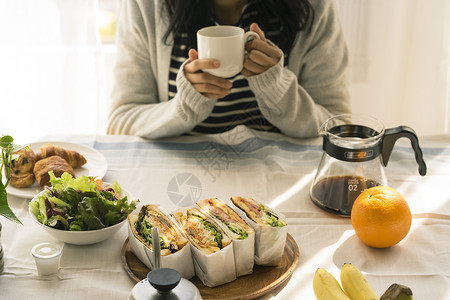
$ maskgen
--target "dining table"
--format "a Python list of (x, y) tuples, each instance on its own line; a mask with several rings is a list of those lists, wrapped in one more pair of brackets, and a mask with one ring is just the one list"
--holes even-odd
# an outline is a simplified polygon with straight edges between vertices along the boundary
[[(220, 134), (196, 136), (182, 136), (151, 140), (129, 135), (85, 135), (49, 134), (29, 142), (46, 141), (70, 142), (95, 149), (106, 159), (107, 167), (103, 182), (117, 182), (131, 194), (131, 198), (139, 201), (139, 205), (157, 204), (170, 213), (182, 207), (190, 207), (201, 199), (218, 198), (226, 202), (233, 196), (252, 197), (282, 215), (287, 223), (291, 246), (296, 254), (280, 280), (257, 293), (250, 294), (243, 288), (240, 298), (255, 297), (261, 299), (315, 299), (313, 280), (317, 268), (324, 268), (339, 281), (340, 271), (344, 263), (353, 263), (362, 273), (380, 297), (391, 284), (396, 283), (410, 287), (416, 300), (450, 300), (450, 135), (430, 136), (418, 136), (427, 169), (426, 176), (420, 176), (409, 140), (400, 138), (395, 146), (387, 166), (383, 167), (388, 185), (401, 193), (408, 203), (412, 214), (412, 226), (406, 237), (396, 245), (386, 248), (374, 248), (366, 245), (355, 234), (350, 218), (329, 213), (319, 208), (310, 200), (310, 189), (323, 153), (321, 136), (303, 139), (289, 137), (279, 133), (255, 131), (244, 126), (238, 126), (231, 130)], [(31, 198), (8, 194), (8, 204), (23, 224), (0, 218), (4, 266), (0, 279), (0, 299), (126, 299), (137, 282), (124, 255), (124, 247), (128, 240), (128, 225), (122, 226), (118, 232), (106, 240), (90, 245), (75, 245), (59, 241), (45, 231), (30, 217), (28, 207)], [(48, 276), (39, 276), (31, 252), (33, 246), (42, 242), (51, 242), (62, 246), (59, 273)], [(222, 288), (220, 293), (204, 295), (206, 300), (213, 295), (218, 299), (231, 298)], [(238, 279), (244, 281), (254, 275), (250, 274)]]

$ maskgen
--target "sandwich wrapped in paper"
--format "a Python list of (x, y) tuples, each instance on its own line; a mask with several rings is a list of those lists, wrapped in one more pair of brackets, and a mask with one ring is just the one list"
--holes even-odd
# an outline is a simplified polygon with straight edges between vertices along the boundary
[(152, 227), (159, 227), (160, 239), (158, 243), (161, 250), (160, 266), (166, 268), (171, 268), (177, 270), (183, 278), (189, 279), (195, 275), (195, 271), (192, 259), (191, 250), (187, 240), (182, 230), (171, 217), (156, 205), (143, 205), (138, 214), (131, 214), (127, 217), (129, 222), (128, 231), (131, 251), (136, 255), (138, 259), (151, 269), (154, 269), (154, 256), (153, 252)]
[(236, 269), (236, 273), (237, 277), (253, 273), (254, 255), (255, 233), (254, 229), (249, 225), (227, 204), (216, 198), (205, 199), (196, 203), (204, 211), (213, 216), (226, 233), (231, 237), (233, 246)]
[(231, 201), (237, 209), (237, 212), (255, 229), (255, 264), (270, 266), (278, 265), (281, 261), (285, 245), (287, 233), (287, 224), (280, 215), (273, 210), (265, 206), (252, 198), (245, 198), (237, 196), (238, 197), (231, 197)]
[(176, 221), (177, 221), (185, 233), (191, 243), (191, 249), (193, 257), (195, 272), (198, 278), (208, 287), (213, 287), (236, 280), (236, 275), (233, 248), (231, 244), (231, 240), (218, 224), (211, 218), (196, 208), (190, 208), (184, 212), (179, 210), (171, 214)]

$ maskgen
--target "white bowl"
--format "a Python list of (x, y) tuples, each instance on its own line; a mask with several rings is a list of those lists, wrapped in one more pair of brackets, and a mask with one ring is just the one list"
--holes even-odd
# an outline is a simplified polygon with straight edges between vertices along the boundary
[[(82, 245), (87, 245), (96, 243), (100, 242), (109, 238), (117, 232), (121, 227), (121, 226), (127, 222), (127, 218), (115, 225), (100, 229), (95, 230), (83, 231), (72, 231), (57, 229), (48, 226), (41, 223), (37, 218), (37, 216), (32, 213), (30, 206), (29, 207), (29, 213), (32, 219), (42, 228), (51, 235), (57, 239), (63, 242), (71, 244)], [(128, 202), (132, 200), (129, 192), (128, 192), (122, 188), (121, 197), (128, 196)], [(46, 191), (44, 190), (37, 194), (30, 202), (38, 201), (38, 197)], [(107, 186), (112, 184), (104, 183)]]

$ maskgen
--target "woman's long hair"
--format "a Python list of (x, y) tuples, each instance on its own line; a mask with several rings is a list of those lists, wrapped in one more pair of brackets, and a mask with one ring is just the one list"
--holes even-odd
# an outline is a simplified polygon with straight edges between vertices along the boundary
[[(282, 49), (284, 53), (289, 53), (295, 41), (298, 32), (302, 30), (307, 30), (312, 22), (314, 17), (314, 12), (312, 7), (308, 0), (256, 0), (256, 8), (258, 12), (255, 17), (257, 22), (263, 30), (267, 21), (274, 18), (279, 19), (282, 39), (279, 42), (278, 46)], [(213, 1), (197, 0), (166, 0), (164, 7), (169, 19), (169, 26), (162, 40), (167, 44), (170, 43), (169, 38), (170, 34), (176, 35), (183, 33), (188, 33), (189, 47), (196, 48), (196, 32), (203, 27), (211, 26), (211, 20), (214, 16), (214, 5)]]

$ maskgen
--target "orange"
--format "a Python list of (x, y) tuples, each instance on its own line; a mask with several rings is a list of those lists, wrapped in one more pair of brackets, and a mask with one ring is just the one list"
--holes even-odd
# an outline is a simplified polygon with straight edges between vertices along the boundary
[(351, 222), (357, 236), (361, 240), (367, 245), (378, 248), (386, 248), (397, 244), (407, 235), (410, 229), (412, 221), (412, 215), (408, 204), (401, 194), (393, 188), (382, 186), (376, 186), (366, 190), (359, 195), (352, 206), (351, 217)]

